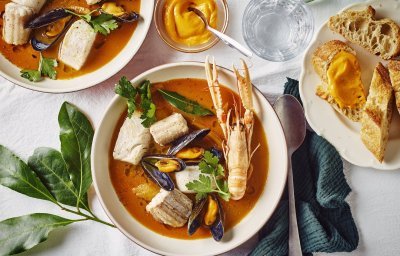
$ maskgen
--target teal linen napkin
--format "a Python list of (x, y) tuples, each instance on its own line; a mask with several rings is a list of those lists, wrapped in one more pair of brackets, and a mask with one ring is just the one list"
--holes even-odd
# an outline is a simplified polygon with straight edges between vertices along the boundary
[[(359, 240), (358, 232), (351, 213), (350, 208), (345, 199), (351, 190), (344, 177), (342, 160), (335, 148), (324, 139), (313, 132), (307, 131), (305, 143), (292, 155), (297, 217), (302, 248), (304, 255), (310, 255), (314, 252), (349, 252), (357, 248)], [(262, 239), (250, 255), (281, 256), (288, 254), (288, 208), (287, 193), (285, 193), (277, 209), (261, 233)], [(290, 94), (294, 96), (301, 102), (299, 94), (298, 81), (289, 78), (285, 85), (284, 94)]]

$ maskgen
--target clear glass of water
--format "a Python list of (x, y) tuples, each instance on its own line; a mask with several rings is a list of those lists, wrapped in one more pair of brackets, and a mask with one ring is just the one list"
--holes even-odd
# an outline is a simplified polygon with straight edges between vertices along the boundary
[(262, 58), (271, 61), (282, 62), (293, 58), (303, 52), (310, 42), (314, 31), (314, 21), (312, 13), (303, 0), (251, 0), (247, 6), (244, 13), (242, 26), (244, 39), (253, 52)]

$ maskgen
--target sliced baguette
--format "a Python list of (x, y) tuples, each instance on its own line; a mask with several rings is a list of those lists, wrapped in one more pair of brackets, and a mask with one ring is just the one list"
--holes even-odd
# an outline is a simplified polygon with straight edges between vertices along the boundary
[(389, 129), (392, 117), (394, 96), (388, 71), (380, 62), (374, 71), (368, 96), (361, 122), (361, 138), (366, 147), (374, 154), (378, 161), (383, 162), (385, 151), (389, 136)]
[(325, 100), (336, 110), (351, 120), (356, 122), (360, 121), (362, 114), (363, 105), (361, 104), (356, 106), (352, 108), (346, 107), (341, 109), (339, 105), (335, 100), (328, 92), (328, 80), (327, 73), (329, 66), (336, 54), (342, 51), (348, 52), (356, 56), (356, 52), (349, 46), (345, 43), (341, 41), (337, 40), (332, 40), (320, 46), (314, 53), (312, 59), (312, 63), (316, 72), (320, 77), (323, 82), (322, 85), (319, 85), (316, 90), (316, 95)]
[(400, 114), (400, 61), (390, 61), (388, 65), (389, 72), (392, 86), (395, 96), (396, 106)]
[(348, 10), (331, 17), (328, 24), (329, 28), (333, 31), (340, 34), (348, 40), (361, 46), (373, 54), (377, 55), (386, 60), (390, 59), (396, 56), (400, 53), (400, 27), (392, 20), (387, 18), (378, 20), (375, 19), (375, 9), (370, 6), (364, 10), (358, 11)]

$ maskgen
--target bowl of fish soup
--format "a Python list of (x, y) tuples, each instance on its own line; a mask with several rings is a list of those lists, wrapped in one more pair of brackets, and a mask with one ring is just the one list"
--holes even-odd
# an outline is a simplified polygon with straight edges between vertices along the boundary
[[(175, 235), (167, 233), (163, 234), (160, 230), (155, 229), (142, 221), (141, 217), (134, 214), (129, 208), (115, 183), (115, 175), (111, 172), (119, 170), (114, 168), (113, 152), (115, 140), (115, 132), (121, 125), (121, 119), (126, 113), (126, 100), (119, 96), (115, 96), (106, 110), (94, 137), (92, 152), (92, 172), (95, 189), (103, 208), (111, 220), (118, 228), (123, 233), (130, 239), (139, 245), (153, 252), (164, 255), (216, 255), (230, 250), (240, 245), (257, 233), (270, 217), (277, 206), (285, 186), (287, 174), (287, 148), (282, 128), (278, 119), (271, 106), (258, 90), (253, 89), (253, 101), (254, 109), (257, 119), (256, 125), (260, 126), (257, 133), (265, 133), (268, 150), (260, 152), (257, 158), (268, 159), (266, 169), (258, 172), (268, 172), (260, 181), (262, 186), (256, 202), (241, 218), (239, 222), (226, 229), (222, 240), (217, 242), (209, 235), (204, 236), (200, 234), (196, 237), (183, 236), (184, 232)], [(163, 65), (152, 69), (136, 77), (132, 82), (135, 86), (147, 78), (158, 87), (160, 83), (167, 89), (171, 89), (173, 85), (167, 82), (188, 79), (196, 79), (200, 82), (206, 78), (203, 63), (186, 62)], [(232, 71), (219, 67), (219, 80), (225, 90), (236, 91), (236, 79)], [(157, 104), (158, 96), (154, 96), (155, 105)], [(198, 98), (199, 102), (206, 103), (202, 99)], [(127, 193), (133, 194), (130, 188)], [(186, 96), (187, 91), (181, 90)], [(173, 228), (167, 227), (166, 232)], [(257, 176), (257, 170), (252, 175)], [(200, 94), (204, 93), (201, 88)], [(237, 212), (241, 210), (237, 208)]]
[[(1, 50), (0, 59), (0, 75), (13, 83), (32, 90), (53, 93), (57, 93), (70, 92), (85, 89), (100, 83), (111, 77), (123, 68), (133, 57), (139, 49), (145, 38), (149, 29), (153, 15), (154, 1), (134, 0), (119, 0), (115, 2), (124, 7), (126, 11), (139, 13), (140, 17), (137, 21), (130, 23), (124, 23), (114, 30), (109, 35), (105, 36), (98, 33), (88, 56), (83, 66), (80, 70), (73, 69), (72, 66), (79, 67), (80, 63), (75, 63), (65, 60), (68, 65), (58, 60), (58, 66), (55, 68), (57, 72), (57, 79), (53, 80), (47, 77), (40, 81), (36, 82), (32, 82), (22, 77), (20, 71), (24, 69), (34, 70), (38, 69), (40, 54), (31, 47), (30, 42), (20, 45), (6, 44), (4, 34), (0, 41)], [(65, 0), (61, 1), (48, 1), (38, 13), (35, 13), (31, 19), (35, 19), (58, 8), (74, 8), (77, 6), (91, 9), (100, 7), (102, 5), (87, 6), (85, 1), (71, 0)], [(49, 58), (58, 58), (61, 53), (60, 48), (63, 41), (64, 37), (68, 35), (69, 30), (63, 32), (63, 34), (57, 42), (43, 53), (43, 56)], [(0, 5), (1, 12), (5, 10), (5, 2)], [(73, 25), (86, 25), (84, 21), (80, 23), (73, 23)], [(78, 40), (81, 36), (79, 31), (75, 37)], [(75, 21), (79, 22), (78, 17), (73, 16)], [(35, 30), (32, 30), (30, 38), (32, 38)], [(4, 21), (2, 18), (0, 22), (3, 26)], [(15, 4), (19, 0), (13, 0)]]

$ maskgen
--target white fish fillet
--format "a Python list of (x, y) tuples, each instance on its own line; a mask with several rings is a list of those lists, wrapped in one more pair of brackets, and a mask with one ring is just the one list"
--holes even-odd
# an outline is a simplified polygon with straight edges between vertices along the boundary
[(147, 211), (158, 221), (167, 225), (174, 227), (182, 227), (187, 221), (191, 213), (193, 204), (191, 200), (185, 195), (183, 193), (176, 189), (172, 191), (167, 191), (162, 189), (152, 200), (146, 207), (146, 211)]
[(12, 2), (28, 7), (32, 8), (35, 13), (38, 13), (46, 2), (46, 0), (12, 0)]
[[(186, 184), (195, 180), (198, 180), (201, 173), (198, 166), (187, 166), (183, 171), (177, 172), (175, 174), (175, 179), (177, 187), (181, 192), (186, 193), (196, 193), (195, 191), (187, 189)], [(212, 182), (212, 187), (214, 188), (216, 187), (215, 182)], [(203, 175), (207, 176), (211, 176), (208, 174), (203, 174)]]
[(97, 3), (101, 1), (102, 0), (86, 0), (86, 1), (88, 5), (92, 5)]
[(80, 20), (74, 22), (66, 33), (61, 45), (59, 53), (59, 60), (76, 70), (80, 70), (85, 63), (90, 52), (96, 37), (96, 33), (92, 27), (86, 22), (80, 19)]
[(150, 132), (154, 138), (155, 142), (163, 146), (188, 133), (189, 129), (186, 121), (182, 115), (178, 113), (174, 113), (174, 114), (155, 123), (150, 127)]
[(120, 129), (116, 143), (114, 148), (113, 155), (114, 159), (120, 160), (126, 162), (136, 165), (140, 162), (141, 158), (145, 155), (150, 147), (151, 140), (151, 136), (148, 128), (146, 128), (141, 124), (140, 113), (136, 112), (131, 117), (126, 119)]
[(16, 45), (22, 45), (28, 42), (31, 29), (25, 29), (24, 26), (33, 16), (35, 12), (31, 8), (14, 3), (10, 2), (5, 5), (5, 11), (3, 17), (3, 38), (6, 43)]

